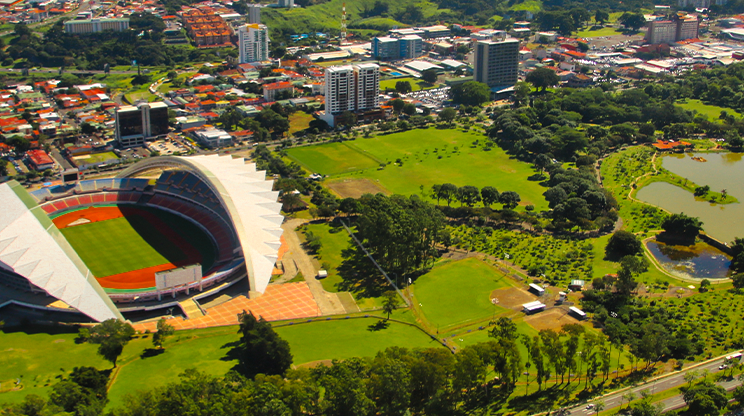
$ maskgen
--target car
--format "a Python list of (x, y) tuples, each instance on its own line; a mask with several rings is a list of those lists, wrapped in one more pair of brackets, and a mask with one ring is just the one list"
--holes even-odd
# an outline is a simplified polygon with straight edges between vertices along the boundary
[(595, 405), (593, 404), (588, 404), (586, 407), (587, 410), (593, 409)]
[(723, 364), (719, 366), (718, 369), (721, 370), (727, 369), (729, 366), (727, 364)]

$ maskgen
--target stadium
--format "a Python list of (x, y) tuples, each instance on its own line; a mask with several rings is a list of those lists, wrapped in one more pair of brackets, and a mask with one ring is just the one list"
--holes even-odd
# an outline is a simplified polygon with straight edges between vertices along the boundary
[(63, 184), (27, 192), (21, 185), (13, 181), (0, 185), (0, 282), (6, 287), (0, 292), (0, 307), (9, 304), (46, 311), (82, 313), (95, 322), (113, 318), (124, 319), (124, 314), (175, 307), (185, 300), (211, 296), (247, 278), (251, 298), (265, 291), (276, 263), (281, 242), (281, 207), (271, 181), (251, 163), (225, 156), (210, 155), (191, 157), (170, 156), (150, 158), (132, 165), (114, 178), (67, 181)]

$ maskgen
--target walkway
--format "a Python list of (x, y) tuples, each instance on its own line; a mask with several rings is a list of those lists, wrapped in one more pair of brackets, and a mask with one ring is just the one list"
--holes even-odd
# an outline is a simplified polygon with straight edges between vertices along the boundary
[[(320, 311), (307, 284), (303, 283), (288, 283), (280, 285), (269, 285), (264, 294), (254, 299), (250, 299), (242, 295), (212, 308), (207, 309), (207, 315), (191, 319), (172, 318), (167, 322), (177, 330), (202, 328), (238, 324), (238, 314), (243, 311), (250, 311), (257, 317), (261, 316), (269, 321), (303, 318), (310, 318), (320, 316)], [(156, 321), (133, 325), (137, 331), (156, 331)]]
[(293, 261), (299, 271), (303, 276), (315, 301), (316, 301), (322, 315), (327, 315), (344, 314), (346, 311), (343, 306), (336, 293), (330, 293), (325, 291), (320, 281), (316, 279), (317, 271), (310, 258), (306, 253), (295, 230), (301, 225), (309, 221), (304, 219), (288, 219), (282, 226), (284, 231), (283, 235), (285, 238), (288, 248), (286, 253), (282, 259), (285, 264)]

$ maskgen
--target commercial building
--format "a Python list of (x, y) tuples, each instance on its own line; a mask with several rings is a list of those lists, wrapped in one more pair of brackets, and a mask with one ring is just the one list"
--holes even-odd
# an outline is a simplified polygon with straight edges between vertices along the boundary
[(413, 59), (418, 57), (422, 55), (423, 45), (423, 40), (420, 36), (414, 35), (408, 35), (399, 39), (399, 54), (400, 58), (405, 59)]
[(239, 56), (239, 63), (246, 63), (264, 61), (268, 60), (269, 56), (269, 35), (268, 28), (262, 24), (249, 24), (239, 27), (238, 32), (239, 42), (238, 40)]
[(668, 44), (688, 39), (694, 39), (698, 37), (699, 25), (698, 18), (681, 15), (677, 15), (669, 20), (653, 21), (649, 22), (645, 40), (650, 44)]
[(54, 162), (52, 158), (43, 150), (38, 149), (36, 150), (29, 150), (26, 154), (28, 160), (32, 166), (36, 171), (41, 171), (53, 168), (54, 166)]
[(417, 35), (406, 35), (399, 38), (386, 36), (387, 37), (375, 37), (372, 41), (372, 55), (377, 59), (384, 60), (413, 59), (422, 55), (423, 45), (423, 39)]
[(370, 63), (363, 64), (328, 67), (325, 73), (325, 113), (321, 118), (331, 126), (335, 126), (336, 117), (348, 111), (356, 113), (358, 118), (363, 120), (380, 116), (379, 105), (379, 84), (380, 78), (378, 65)]
[(294, 0), (278, 0), (277, 6), (281, 8), (293, 8), (294, 6)]
[(255, 5), (248, 5), (248, 23), (251, 24), (259, 24), (261, 23), (260, 14), (261, 10), (259, 6)]
[(125, 148), (139, 146), (143, 146), (146, 139), (165, 135), (169, 132), (168, 121), (168, 108), (166, 104), (162, 102), (153, 102), (151, 103), (143, 103), (136, 106), (122, 106), (116, 112), (116, 139), (121, 148)]
[(118, 32), (127, 30), (129, 27), (129, 18), (104, 18), (102, 19), (74, 20), (64, 22), (65, 32), (69, 34), (83, 34), (96, 33), (104, 31), (114, 31)]
[(225, 131), (220, 129), (214, 128), (207, 129), (194, 132), (195, 139), (202, 144), (207, 147), (213, 148), (218, 147), (228, 146), (232, 144), (232, 136)]
[(501, 87), (507, 87), (516, 84), (518, 77), (519, 53), (520, 40), (508, 38), (502, 41), (485, 40), (476, 42), (474, 58), (474, 81), (481, 82), (487, 84), (490, 88)]

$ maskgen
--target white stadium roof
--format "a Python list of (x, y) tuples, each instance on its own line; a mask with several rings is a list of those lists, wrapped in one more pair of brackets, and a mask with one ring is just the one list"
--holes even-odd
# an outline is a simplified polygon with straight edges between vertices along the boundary
[(148, 159), (125, 170), (119, 177), (127, 177), (157, 167), (170, 167), (188, 169), (210, 186), (229, 214), (235, 227), (245, 260), (251, 291), (264, 292), (270, 280), (281, 242), (283, 216), (280, 214), (281, 204), (277, 202), (278, 191), (272, 191), (274, 181), (266, 179), (264, 171), (257, 171), (254, 163), (247, 163), (241, 158), (234, 159), (230, 156), (208, 155), (201, 155), (192, 157), (167, 156)]
[(13, 181), (0, 185), (0, 262), (0, 267), (24, 277), (36, 286), (95, 320), (100, 321), (112, 318), (122, 318), (120, 313), (73, 249), (44, 212), (17, 182)]

